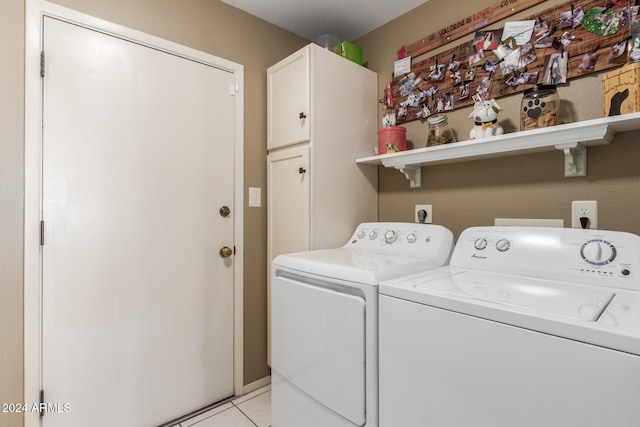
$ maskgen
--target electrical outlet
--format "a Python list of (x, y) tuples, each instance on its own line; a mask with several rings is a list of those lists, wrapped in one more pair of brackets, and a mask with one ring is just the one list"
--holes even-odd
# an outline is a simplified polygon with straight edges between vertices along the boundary
[(420, 222), (419, 217), (418, 215), (419, 211), (423, 210), (427, 213), (424, 223), (432, 223), (432, 205), (428, 204), (429, 205), (415, 205), (414, 221), (418, 223)]
[(597, 201), (572, 201), (571, 218), (571, 224), (572, 228), (583, 228), (580, 218), (588, 218), (586, 228), (591, 229), (598, 229), (598, 216)]

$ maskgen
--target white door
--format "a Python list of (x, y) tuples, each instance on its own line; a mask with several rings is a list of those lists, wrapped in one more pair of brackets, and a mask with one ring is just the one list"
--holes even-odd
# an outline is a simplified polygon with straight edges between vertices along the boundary
[(44, 246), (42, 250), (43, 322), (43, 397), (53, 410), (44, 416), (45, 427), (155, 426), (233, 394), (233, 257), (222, 258), (218, 252), (223, 245), (233, 248), (233, 214), (225, 218), (218, 213), (222, 205), (234, 209), (233, 191), (234, 101), (229, 88), (235, 81), (234, 73), (55, 19), (44, 18), (44, 47), (46, 62), (43, 96), (43, 193)]

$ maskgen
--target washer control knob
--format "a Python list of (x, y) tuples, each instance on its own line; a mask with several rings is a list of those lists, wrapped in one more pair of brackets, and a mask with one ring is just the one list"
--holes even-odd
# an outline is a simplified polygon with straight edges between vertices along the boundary
[(506, 239), (501, 239), (496, 242), (496, 249), (501, 252), (505, 252), (509, 250), (510, 248), (510, 241)]
[(359, 230), (357, 234), (358, 239), (362, 239), (366, 236), (366, 232), (363, 230)]
[(384, 234), (385, 240), (385, 242), (389, 244), (394, 242), (397, 239), (398, 235), (395, 231), (391, 230), (389, 230)]
[(606, 265), (612, 262), (616, 257), (617, 251), (614, 245), (607, 241), (600, 239), (594, 239), (586, 242), (581, 248), (580, 253), (583, 259), (588, 263), (594, 265)]
[(414, 243), (417, 239), (415, 235), (416, 234), (410, 233), (407, 236), (407, 242), (410, 243)]
[(486, 239), (484, 238), (477, 238), (474, 243), (474, 247), (478, 250), (483, 250), (486, 248), (488, 243)]
[(376, 239), (377, 235), (377, 231), (374, 230), (370, 232), (369, 235), (370, 240), (372, 240)]

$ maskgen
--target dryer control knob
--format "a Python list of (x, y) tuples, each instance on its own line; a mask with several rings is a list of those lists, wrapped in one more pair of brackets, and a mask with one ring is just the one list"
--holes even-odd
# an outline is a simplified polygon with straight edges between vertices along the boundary
[(501, 239), (496, 242), (496, 249), (501, 252), (505, 252), (509, 250), (510, 248), (510, 241), (506, 239)]
[(396, 232), (392, 230), (390, 230), (386, 232), (384, 236), (385, 238), (385, 242), (389, 244), (394, 242), (396, 240), (398, 236)]
[(606, 265), (612, 262), (615, 258), (617, 254), (617, 251), (614, 245), (607, 241), (600, 239), (594, 239), (583, 244), (580, 253), (583, 259), (588, 263), (594, 265)]
[(376, 239), (377, 235), (377, 231), (374, 230), (370, 232), (369, 235), (370, 240), (372, 240)]
[(417, 239), (415, 235), (416, 234), (411, 233), (407, 235), (407, 242), (410, 243), (414, 243)]
[(362, 239), (366, 236), (366, 232), (363, 230), (359, 230), (361, 231), (358, 231), (357, 235), (358, 239)]
[(484, 238), (479, 238), (474, 241), (474, 247), (478, 250), (484, 250), (487, 246), (488, 243), (486, 239)]

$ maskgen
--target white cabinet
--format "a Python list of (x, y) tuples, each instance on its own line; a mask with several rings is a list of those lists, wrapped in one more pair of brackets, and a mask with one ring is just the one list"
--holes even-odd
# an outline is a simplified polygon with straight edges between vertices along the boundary
[(267, 72), (268, 86), (268, 248), (269, 262), (281, 253), (343, 246), (359, 222), (377, 221), (377, 170), (375, 166), (357, 165), (353, 159), (372, 155), (377, 137), (377, 74), (314, 44), (310, 44), (269, 68)]
[(267, 71), (268, 109), (267, 164), (268, 248), (269, 282), (271, 261), (279, 254), (343, 246), (358, 224), (378, 220), (377, 166), (356, 164), (354, 159), (373, 155), (377, 139), (377, 124), (378, 100), (377, 74), (314, 44), (310, 44), (271, 67)]

